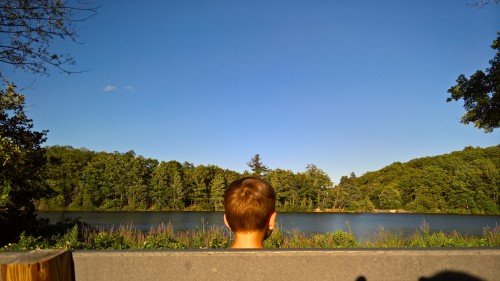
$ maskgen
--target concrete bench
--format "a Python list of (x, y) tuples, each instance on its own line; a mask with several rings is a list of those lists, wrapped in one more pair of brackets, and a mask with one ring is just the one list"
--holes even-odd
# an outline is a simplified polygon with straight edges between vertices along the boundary
[(76, 281), (95, 280), (274, 280), (347, 280), (358, 281), (395, 280), (399, 281), (410, 280), (459, 280), (500, 280), (500, 249), (482, 249), (439, 249), (405, 250), (401, 249), (387, 250), (378, 249), (334, 250), (288, 250), (236, 251), (232, 250), (182, 251), (73, 251)]
[[(500, 280), (500, 248), (450, 249), (427, 249), (376, 249), (302, 250), (237, 250), (195, 250), (171, 251), (167, 250), (95, 251), (78, 250), (73, 252), (52, 250), (0, 253), (1, 277), (2, 281), (13, 280), (74, 280), (78, 281), (115, 280), (285, 280), (345, 280), (360, 281), (395, 280), (399, 281), (452, 280), (457, 281)], [(20, 275), (6, 274), (20, 271)]]

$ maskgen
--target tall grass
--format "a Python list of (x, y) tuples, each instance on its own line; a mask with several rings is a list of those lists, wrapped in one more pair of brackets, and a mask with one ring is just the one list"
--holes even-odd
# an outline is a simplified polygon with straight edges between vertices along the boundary
[(363, 247), (390, 248), (414, 248), (437, 247), (496, 247), (500, 246), (500, 226), (497, 225), (493, 228), (487, 228), (483, 229), (483, 235), (464, 235), (454, 231), (448, 233), (440, 232), (431, 232), (427, 223), (425, 221), (421, 224), (420, 228), (411, 234), (406, 236), (401, 233), (389, 232), (381, 228), (372, 239), (363, 243)]
[[(175, 231), (171, 224), (161, 224), (144, 232), (130, 224), (122, 225), (117, 228), (107, 229), (89, 227), (82, 224), (75, 224), (64, 233), (50, 236), (52, 237), (32, 236), (22, 233), (17, 243), (5, 245), (1, 250), (62, 249), (201, 249), (217, 249), (230, 247), (233, 236), (229, 229), (203, 225), (197, 229), (186, 231)], [(360, 241), (349, 231), (338, 230), (330, 233), (314, 234), (306, 234), (296, 230), (285, 232), (276, 228), (271, 235), (264, 243), (265, 248), (414, 248), (437, 247), (500, 247), (500, 225), (493, 228), (485, 228), (482, 235), (464, 235), (454, 231), (449, 233), (437, 232), (431, 232), (428, 225), (424, 222), (419, 229), (409, 235), (398, 232), (389, 232), (382, 228), (366, 241)]]

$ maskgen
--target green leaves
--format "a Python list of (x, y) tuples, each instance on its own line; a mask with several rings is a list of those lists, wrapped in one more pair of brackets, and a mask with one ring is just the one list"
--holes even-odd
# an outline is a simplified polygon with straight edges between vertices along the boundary
[(447, 98), (447, 102), (463, 99), (466, 112), (461, 118), (461, 122), (465, 124), (473, 123), (475, 127), (481, 128), (486, 132), (491, 132), (500, 126), (500, 37), (500, 31), (497, 38), (491, 46), (496, 52), (495, 57), (489, 61), (491, 67), (486, 69), (486, 73), (481, 70), (477, 71), (467, 79), (462, 73), (457, 79), (455, 85), (451, 87), (447, 92), (452, 96)]
[(268, 167), (263, 164), (259, 154), (255, 154), (252, 158), (247, 164), (253, 172), (253, 176), (260, 177), (264, 176), (266, 172), (270, 171), (269, 170)]
[(402, 210), (414, 212), (434, 212), (484, 214), (497, 214), (500, 210), (500, 160), (500, 146), (481, 148), (467, 147), (463, 150), (439, 156), (416, 159), (406, 163), (394, 163), (378, 171), (369, 172), (360, 177), (342, 177), (340, 183), (332, 189), (335, 200), (333, 205), (335, 209), (354, 211), (368, 211), (372, 209), (387, 210)]
[(289, 170), (276, 169), (268, 171), (264, 178), (273, 186), (276, 192), (277, 202), (277, 209), (280, 211), (313, 211), (318, 208), (322, 209), (331, 208), (331, 204), (332, 200), (331, 195), (332, 182), (326, 173), (314, 165), (310, 164), (307, 167), (305, 172), (295, 173)]
[(389, 186), (388, 187), (383, 189), (380, 193), (379, 198), (379, 204), (380, 208), (385, 209), (398, 209), (402, 208), (401, 196), (399, 191), (396, 188)]
[[(278, 211), (313, 211), (317, 210), (354, 211), (393, 210), (420, 212), (482, 213), (497, 214), (500, 210), (500, 147), (482, 148), (468, 147), (461, 151), (439, 156), (416, 159), (406, 163), (394, 163), (378, 171), (369, 172), (359, 177), (353, 174), (341, 178), (340, 183), (334, 186), (327, 174), (314, 165), (308, 165), (305, 171), (296, 173), (290, 170), (276, 169), (267, 171), (264, 177), (276, 190)], [(244, 175), (212, 165), (195, 165), (174, 161), (160, 162), (135, 155), (132, 151), (125, 153), (92, 152), (87, 150), (56, 146), (47, 148), (48, 165), (46, 181), (53, 193), (46, 199), (38, 201), (38, 207), (48, 209), (121, 210), (223, 210), (223, 195), (226, 187), (233, 180)]]
[(47, 188), (43, 177), (46, 160), (44, 156), (44, 149), (40, 146), (45, 140), (46, 131), (39, 132), (33, 130), (33, 121), (27, 117), (24, 111), (24, 96), (16, 91), (15, 85), (7, 85), (6, 91), (0, 90), (0, 207), (0, 243), (5, 243), (17, 238), (21, 231), (32, 229), (35, 218), (33, 201), (47, 194)]
[(176, 161), (170, 161), (168, 162), (162, 162), (154, 168), (152, 180), (152, 200), (154, 205), (153, 209), (164, 210), (180, 210), (184, 208), (184, 202), (186, 194), (186, 183), (182, 165)]
[(119, 210), (145, 210), (148, 206), (150, 191), (150, 185), (152, 174), (150, 167), (152, 160), (141, 157), (137, 157), (133, 151), (122, 153), (109, 153), (101, 152), (96, 154), (88, 163), (84, 168), (81, 178), (83, 199), (82, 206), (83, 209)]

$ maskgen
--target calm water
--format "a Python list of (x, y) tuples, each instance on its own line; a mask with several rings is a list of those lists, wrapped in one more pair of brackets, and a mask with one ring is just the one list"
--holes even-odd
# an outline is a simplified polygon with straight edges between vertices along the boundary
[[(412, 214), (332, 213), (278, 213), (278, 226), (284, 230), (297, 230), (307, 233), (331, 232), (339, 229), (353, 232), (357, 238), (363, 240), (369, 238), (382, 227), (389, 231), (399, 231), (405, 233), (411, 233), (418, 229), (424, 221), (429, 225), (431, 231), (437, 231), (450, 232), (455, 230), (463, 234), (482, 234), (484, 227), (495, 227), (500, 220), (500, 216), (466, 215), (420, 214)], [(162, 223), (171, 223), (175, 230), (189, 230), (212, 225), (223, 227), (223, 212), (38, 212), (39, 216), (45, 218), (54, 223), (69, 218), (78, 218), (94, 226), (106, 228), (116, 227), (122, 224), (130, 224), (142, 230), (147, 230)]]

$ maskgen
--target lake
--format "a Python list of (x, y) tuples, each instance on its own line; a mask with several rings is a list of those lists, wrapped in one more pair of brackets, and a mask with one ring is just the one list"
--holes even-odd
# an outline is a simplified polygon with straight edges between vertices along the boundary
[[(278, 227), (284, 231), (298, 230), (307, 234), (316, 233), (332, 232), (339, 229), (352, 232), (360, 240), (368, 239), (380, 230), (381, 226), (388, 231), (409, 234), (420, 228), (423, 222), (428, 224), (431, 231), (437, 231), (450, 232), (455, 230), (462, 234), (469, 234), (481, 235), (485, 227), (495, 228), (500, 220), (500, 216), (490, 215), (461, 215), (439, 214), (400, 214), (378, 213), (278, 213)], [(162, 223), (172, 223), (174, 230), (189, 230), (203, 227), (202, 225), (224, 227), (223, 218), (223, 212), (175, 212), (119, 211), (113, 212), (81, 211), (47, 211), (38, 213), (39, 217), (48, 218), (51, 224), (69, 218), (77, 218), (93, 226), (100, 227), (107, 229), (124, 224), (131, 224), (135, 227), (145, 231)]]

